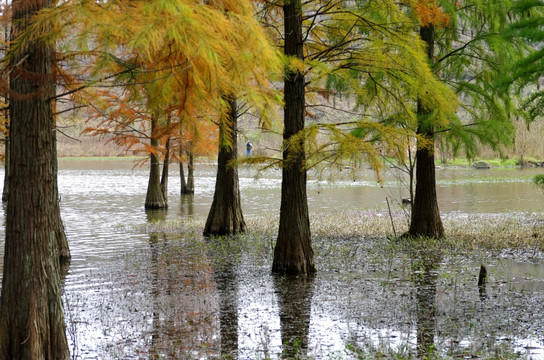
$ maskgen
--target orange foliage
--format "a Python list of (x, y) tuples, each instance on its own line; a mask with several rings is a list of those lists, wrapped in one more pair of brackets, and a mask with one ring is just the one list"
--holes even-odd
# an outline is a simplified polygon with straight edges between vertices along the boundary
[(411, 7), (416, 15), (422, 26), (429, 26), (429, 25), (446, 27), (449, 24), (450, 18), (448, 14), (443, 11), (439, 4), (438, 0), (408, 0), (408, 2)]

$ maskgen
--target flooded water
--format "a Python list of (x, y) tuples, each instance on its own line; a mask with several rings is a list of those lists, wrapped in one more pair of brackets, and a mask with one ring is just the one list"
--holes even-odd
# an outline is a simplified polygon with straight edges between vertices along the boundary
[[(406, 252), (374, 253), (376, 238), (314, 239), (318, 272), (314, 278), (280, 278), (269, 274), (274, 236), (255, 238), (250, 234), (243, 238), (243, 244), (224, 239), (208, 243), (198, 234), (140, 234), (132, 227), (152, 221), (206, 217), (213, 195), (216, 167), (202, 164), (196, 168), (195, 195), (180, 197), (177, 169), (172, 169), (169, 185), (169, 211), (146, 212), (143, 208), (147, 181), (147, 169), (133, 167), (131, 161), (61, 160), (59, 175), (62, 214), (73, 257), (64, 285), (66, 324), (74, 359), (140, 359), (163, 358), (194, 359), (219, 358), (257, 359), (280, 358), (349, 359), (402, 356), (424, 356), (434, 348), (438, 357), (475, 358), (525, 357), (544, 360), (544, 266), (538, 258), (494, 257), (480, 253), (478, 258), (468, 258), (446, 253)], [(444, 217), (478, 213), (544, 212), (544, 193), (531, 184), (531, 176), (542, 172), (538, 169), (507, 169), (478, 171), (470, 169), (442, 169), (437, 171), (439, 204)], [(377, 183), (371, 171), (363, 170), (354, 176), (345, 173), (334, 183), (313, 174), (309, 182), (309, 207), (313, 215), (342, 210), (384, 209), (387, 196), (394, 206), (409, 193), (393, 173), (386, 174), (383, 187)], [(255, 168), (243, 166), (239, 172), (244, 214), (247, 218), (263, 215), (278, 216), (281, 179), (279, 170), (270, 170), (257, 179)], [(481, 262), (489, 269), (486, 288), (477, 288), (477, 278)], [(3, 251), (3, 226), (0, 230), (0, 255)]]

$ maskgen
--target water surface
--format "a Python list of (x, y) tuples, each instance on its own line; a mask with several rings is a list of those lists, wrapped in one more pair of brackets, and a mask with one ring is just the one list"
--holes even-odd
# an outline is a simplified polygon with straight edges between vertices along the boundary
[[(67, 329), (74, 357), (80, 359), (211, 358), (230, 357), (243, 359), (293, 357), (356, 359), (366, 354), (393, 353), (421, 355), (432, 346), (444, 357), (474, 356), (492, 358), (503, 353), (523, 354), (535, 359), (544, 359), (544, 267), (540, 260), (488, 257), (468, 259), (449, 254), (377, 254), (370, 251), (372, 239), (315, 239), (319, 273), (312, 279), (285, 279), (270, 275), (273, 238), (261, 240), (259, 249), (241, 249), (227, 241), (220, 248), (208, 247), (199, 234), (138, 234), (129, 225), (154, 221), (206, 216), (213, 197), (216, 168), (212, 165), (197, 165), (194, 196), (180, 196), (177, 168), (171, 170), (168, 211), (146, 212), (143, 207), (147, 182), (147, 168), (134, 168), (131, 161), (85, 161), (61, 160), (59, 175), (62, 214), (73, 257), (64, 288)], [(544, 212), (544, 194), (529, 181), (540, 169), (501, 169), (478, 171), (470, 169), (438, 169), (437, 173), (439, 205), (444, 217), (479, 213)], [(310, 212), (314, 215), (341, 210), (384, 209), (386, 196), (395, 207), (409, 193), (395, 173), (385, 173), (385, 184), (379, 184), (371, 171), (364, 169), (353, 175), (348, 170), (337, 174), (338, 182), (311, 173), (308, 188)], [(246, 217), (278, 214), (281, 185), (280, 170), (269, 170), (256, 179), (256, 168), (242, 165), (240, 173), (243, 212)], [(484, 293), (475, 284), (481, 261), (489, 267), (489, 280)], [(3, 226), (0, 230), (0, 255), (3, 251)]]

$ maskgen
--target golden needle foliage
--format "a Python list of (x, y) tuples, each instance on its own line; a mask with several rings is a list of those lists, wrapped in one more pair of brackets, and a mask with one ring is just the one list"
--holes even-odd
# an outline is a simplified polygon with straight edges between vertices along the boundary
[[(181, 128), (181, 123), (206, 121), (210, 118), (218, 118), (222, 110), (221, 99), (222, 94), (236, 94), (257, 107), (263, 114), (267, 114), (270, 106), (278, 101), (279, 96), (269, 87), (269, 79), (279, 75), (283, 69), (281, 59), (254, 17), (254, 8), (248, 0), (222, 0), (206, 1), (184, 0), (120, 0), (105, 2), (81, 0), (67, 0), (50, 9), (45, 10), (36, 16), (29, 30), (20, 36), (13, 45), (12, 54), (24, 48), (29, 41), (36, 40), (57, 43), (59, 75), (74, 101), (88, 105), (103, 119), (98, 133), (111, 133), (126, 138), (127, 131), (134, 133), (129, 143), (137, 143), (147, 136), (166, 136)], [(151, 118), (160, 119), (158, 128), (153, 129), (153, 135), (148, 134)], [(166, 130), (166, 120), (169, 116), (171, 120)]]

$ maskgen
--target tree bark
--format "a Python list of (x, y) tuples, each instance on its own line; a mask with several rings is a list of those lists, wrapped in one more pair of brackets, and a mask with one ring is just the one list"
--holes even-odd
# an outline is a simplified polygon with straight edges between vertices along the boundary
[(194, 154), (193, 145), (191, 145), (188, 156), (188, 172), (187, 183), (185, 191), (186, 194), (193, 194), (194, 192)]
[(182, 156), (182, 150), (180, 147), (179, 151), (179, 155), (180, 159), (179, 162), (180, 182), (180, 191), (181, 195), (186, 194), (185, 189), (186, 191), (187, 185), (186, 180), (185, 178), (183, 165)]
[[(145, 204), (145, 209), (154, 209), (167, 208), (168, 205), (161, 188), (160, 173), (160, 162), (157, 154), (151, 152), (150, 157), (150, 172)], [(155, 135), (158, 125), (158, 121), (156, 117), (152, 117), (152, 133), (150, 142), (153, 149), (158, 149), (158, 140)]]
[[(53, 46), (43, 42), (32, 44), (11, 60), (12, 69), (10, 83), (10, 166), (4, 266), (0, 311), (0, 359), (69, 359), (69, 351), (66, 337), (60, 287), (61, 283), (60, 259), (61, 248), (60, 233), (65, 238), (60, 215), (57, 181), (56, 144), (51, 98), (55, 95), (55, 81), (52, 69)], [(52, 6), (49, 0), (37, 1), (17, 1), (13, 3), (13, 25), (15, 35), (25, 29), (31, 15), (45, 7)]]
[[(278, 237), (274, 252), (274, 257), (272, 270), (274, 273), (295, 275), (300, 274), (310, 274), (315, 272), (314, 255), (312, 250), (306, 187), (306, 180), (304, 140), (300, 138), (295, 149), (290, 142), (294, 136), (298, 135), (304, 128), (305, 92), (304, 76), (301, 72), (288, 69), (285, 75), (284, 100), (284, 128), (283, 137), (284, 141), (281, 202), (280, 211), (280, 221)], [(291, 0), (284, 3), (285, 40), (284, 51), (286, 55), (303, 59), (302, 16), (302, 5), (301, 0)]]
[[(213, 202), (207, 219), (204, 231), (204, 235), (227, 235), (246, 231), (246, 226), (242, 212), (239, 188), (238, 167), (234, 162), (237, 158), (237, 107), (236, 100), (232, 97), (224, 97), (229, 106), (228, 113), (221, 118), (219, 128), (220, 133), (219, 138), (218, 168), (217, 172), (214, 196)], [(229, 144), (225, 143), (224, 139), (228, 139)]]
[(7, 202), (8, 198), (9, 188), (9, 160), (10, 156), (9, 147), (10, 147), (9, 142), (9, 135), (5, 133), (5, 155), (4, 168), (5, 166), (4, 182), (2, 198), (2, 202)]
[[(433, 128), (424, 118), (430, 114), (430, 111), (422, 106), (421, 101), (418, 101), (418, 127), (417, 129), (418, 141), (416, 153), (416, 188), (414, 202), (412, 208), (411, 222), (408, 234), (415, 237), (439, 238), (443, 236), (444, 230), (441, 220), (437, 200), (434, 149), (434, 132)], [(429, 61), (433, 62), (434, 44), (434, 28), (431, 24), (421, 28), (420, 33), (422, 40), (426, 42)], [(425, 144), (421, 145), (419, 137), (425, 138)]]
[(170, 149), (170, 136), (169, 136), (166, 143), (166, 151), (163, 164), (161, 180), (161, 190), (163, 194), (163, 197), (167, 203), (168, 182), (169, 169)]
[[(194, 194), (194, 174), (193, 157), (192, 152), (188, 152), (188, 176), (186, 181), (183, 168), (183, 161), (180, 160), (180, 165), (179, 163), (180, 169), (181, 191), (182, 195), (190, 194)], [(180, 153), (181, 156), (181, 150)]]

